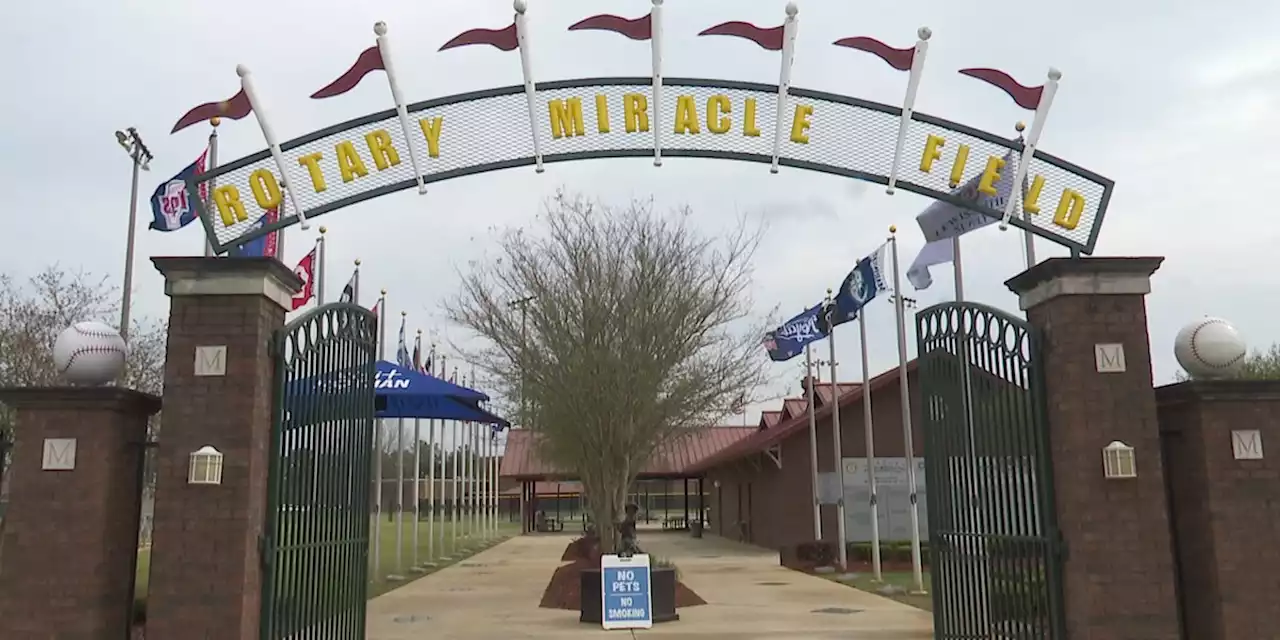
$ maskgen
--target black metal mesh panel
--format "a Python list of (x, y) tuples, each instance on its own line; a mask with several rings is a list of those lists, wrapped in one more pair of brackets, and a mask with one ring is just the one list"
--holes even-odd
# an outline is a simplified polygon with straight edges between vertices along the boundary
[[(777, 117), (777, 89), (667, 85), (663, 91), (660, 118), (653, 118), (652, 91), (648, 81), (619, 81), (611, 84), (539, 90), (533, 105), (533, 123), (538, 129), (543, 157), (602, 157), (645, 154), (654, 148), (654, 124), (661, 129), (662, 146), (668, 155), (691, 154), (766, 160), (772, 155)], [(419, 166), (429, 180), (528, 162), (534, 154), (529, 105), (523, 92), (450, 102), (447, 98), (410, 113), (410, 135)], [(393, 115), (380, 121), (355, 126), (283, 152), (285, 167), (303, 209), (308, 211), (363, 194), (411, 185), (415, 178), (401, 122)], [(838, 100), (793, 95), (783, 114), (781, 157), (812, 168), (848, 175), (885, 176), (890, 172), (899, 119), (892, 113)], [(915, 120), (909, 125), (898, 180), (943, 194), (950, 193), (949, 175), (956, 149), (965, 144), (970, 148), (965, 180), (982, 172), (988, 156), (1004, 157), (1009, 147), (941, 125)], [(1031, 164), (1029, 176), (1044, 175), (1045, 183), (1038, 201), (1042, 213), (1032, 218), (1033, 225), (1082, 247), (1087, 245), (1109, 184), (1036, 158)], [(209, 211), (218, 241), (228, 243), (250, 231), (262, 213), (249, 188), (250, 173), (263, 167), (276, 174), (275, 162), (269, 157), (217, 177), (218, 185), (234, 184), (240, 191), (249, 219), (226, 227), (215, 210)], [(580, 99), (582, 130), (558, 138), (553, 137), (552, 102)], [(1065, 188), (1079, 192), (1085, 198), (1085, 209), (1074, 231), (1053, 224), (1054, 211)], [(366, 135), (383, 130), (399, 154), (399, 164), (380, 170), (375, 166)], [(642, 95), (648, 108), (650, 130), (626, 133), (625, 95)], [(344, 182), (338, 167), (336, 144), (350, 142), (369, 174)], [(927, 174), (918, 169), (928, 134), (941, 135), (946, 141), (941, 158)], [(681, 96), (690, 98), (695, 109), (698, 132), (675, 133), (675, 116)], [(441, 118), (439, 157), (430, 158), (419, 120)], [(791, 142), (790, 135), (797, 105), (812, 106), (806, 143)], [(318, 192), (298, 158), (318, 152), (326, 189)], [(747, 100), (755, 100), (755, 135), (744, 135)], [(596, 96), (602, 96), (608, 112), (608, 132), (600, 131)], [(720, 95), (728, 100), (729, 111), (712, 117), (708, 105)], [(730, 120), (730, 131), (712, 134), (707, 124), (723, 116)], [(296, 213), (292, 203), (286, 207), (286, 218)], [(1016, 162), (1010, 162), (1003, 171), (1015, 172)]]

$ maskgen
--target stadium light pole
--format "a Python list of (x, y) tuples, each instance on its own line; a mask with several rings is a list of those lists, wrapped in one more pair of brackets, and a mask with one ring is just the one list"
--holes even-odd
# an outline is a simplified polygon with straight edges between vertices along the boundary
[(537, 298), (531, 295), (509, 302), (508, 306), (514, 308), (519, 307), (521, 315), (521, 343), (519, 367), (520, 371), (519, 400), (521, 427), (525, 426), (526, 417), (525, 394), (525, 358), (524, 354), (527, 344), (527, 305)]
[(128, 339), (136, 234), (137, 205), (139, 188), (140, 171), (149, 171), (149, 162), (154, 158), (134, 126), (122, 131), (116, 130), (115, 135), (118, 143), (129, 155), (133, 164), (130, 203), (126, 247), (126, 252), (119, 332), (127, 344)]

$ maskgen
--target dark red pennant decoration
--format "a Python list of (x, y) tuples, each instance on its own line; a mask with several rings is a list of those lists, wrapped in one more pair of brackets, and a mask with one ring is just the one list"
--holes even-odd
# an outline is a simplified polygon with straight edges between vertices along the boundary
[(868, 37), (850, 37), (834, 41), (834, 45), (860, 50), (877, 56), (899, 71), (910, 71), (914, 59), (915, 47), (900, 49), (894, 48), (878, 40)]
[(243, 89), (226, 101), (205, 103), (191, 109), (177, 121), (172, 130), (171, 134), (195, 124), (207, 121), (216, 116), (232, 120), (242, 119), (251, 113), (252, 107)]
[(477, 28), (463, 32), (447, 42), (439, 49), (440, 51), (469, 45), (486, 44), (504, 51), (511, 51), (518, 48), (517, 28), (514, 22), (506, 28), (498, 30)]
[(652, 15), (648, 14), (640, 18), (628, 19), (607, 13), (586, 18), (570, 26), (568, 30), (572, 31), (585, 30), (599, 30), (616, 32), (634, 40), (650, 40), (652, 36)]
[(1028, 110), (1034, 111), (1038, 108), (1043, 92), (1044, 86), (1028, 87), (1019, 83), (1008, 74), (999, 70), (987, 68), (969, 68), (960, 70), (959, 73), (981, 80), (1006, 92), (1021, 107)]
[(310, 96), (314, 99), (323, 99), (343, 94), (354, 89), (363, 78), (370, 73), (377, 70), (386, 70), (379, 48), (375, 45), (362, 52), (352, 66), (340, 76), (332, 82)]
[(710, 35), (723, 35), (741, 37), (752, 41), (767, 50), (776, 51), (782, 50), (783, 44), (784, 27), (764, 28), (758, 27), (750, 23), (738, 21), (730, 21), (706, 29), (697, 35), (703, 36)]

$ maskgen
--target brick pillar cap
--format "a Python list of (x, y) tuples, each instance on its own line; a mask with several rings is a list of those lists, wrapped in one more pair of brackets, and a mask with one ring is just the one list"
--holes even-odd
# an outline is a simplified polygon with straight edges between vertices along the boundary
[(1280, 380), (1229, 379), (1231, 380), (1191, 380), (1162, 386), (1155, 389), (1157, 401), (1160, 405), (1179, 404), (1191, 402), (1238, 401), (1280, 401)]
[(1013, 293), (1023, 293), (1042, 283), (1068, 275), (1100, 275), (1109, 274), (1151, 276), (1162, 264), (1164, 257), (1097, 257), (1075, 258), (1055, 257), (1043, 261), (1004, 282)]
[(1061, 295), (1144, 295), (1150, 292), (1150, 277), (1162, 264), (1164, 257), (1091, 257), (1087, 258), (1050, 258), (1005, 281), (1006, 286), (1013, 292), (1019, 295), (1019, 307), (1026, 311)]
[(283, 263), (273, 257), (243, 257), (225, 258), (219, 257), (186, 256), (182, 257), (152, 257), (153, 266), (166, 277), (166, 294), (173, 296), (238, 295), (262, 295), (268, 297), (287, 310), (292, 310), (291, 297), (302, 289), (304, 283), (301, 278)]
[(109, 409), (139, 413), (145, 415), (153, 415), (161, 409), (161, 397), (130, 389), (118, 387), (6, 387), (0, 389), (0, 401), (16, 409)]

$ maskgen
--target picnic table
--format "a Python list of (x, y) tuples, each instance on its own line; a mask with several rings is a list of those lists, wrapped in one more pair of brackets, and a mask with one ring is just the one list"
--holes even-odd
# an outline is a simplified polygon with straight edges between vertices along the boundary
[(686, 519), (682, 516), (673, 516), (664, 518), (662, 525), (664, 530), (678, 530), (687, 528), (687, 524)]

